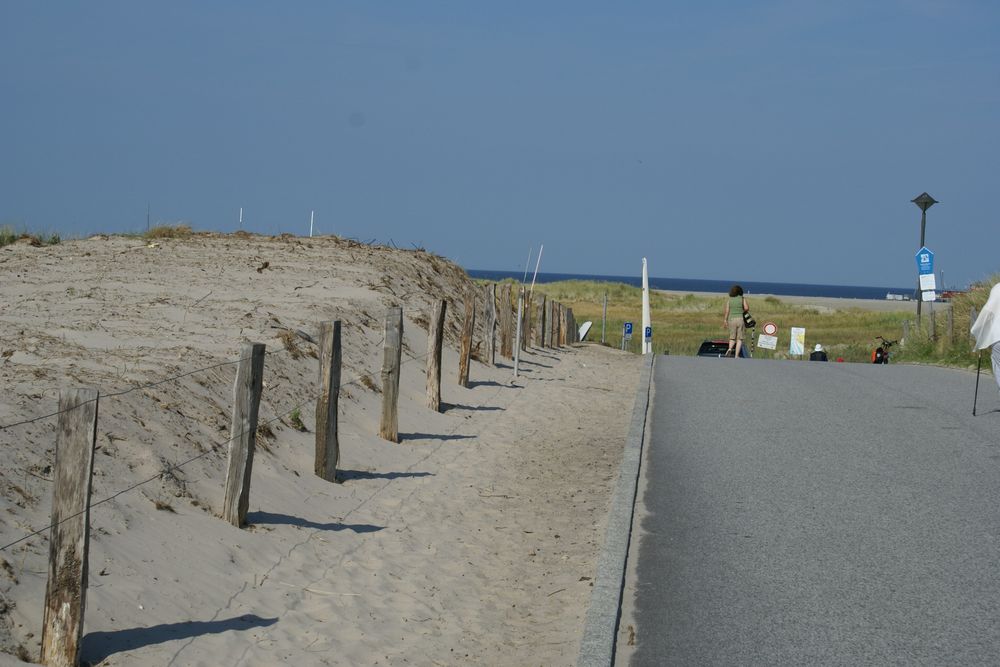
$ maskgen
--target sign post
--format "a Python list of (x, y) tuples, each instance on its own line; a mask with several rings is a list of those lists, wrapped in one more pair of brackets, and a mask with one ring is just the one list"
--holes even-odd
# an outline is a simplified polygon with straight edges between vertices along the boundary
[(633, 328), (633, 322), (624, 322), (624, 332), (622, 346), (623, 350), (627, 349), (628, 344), (632, 338)]
[(936, 301), (936, 279), (934, 271), (934, 253), (925, 246), (916, 252), (915, 258), (918, 269), (918, 282), (920, 290), (920, 301)]
[(777, 346), (777, 325), (772, 322), (765, 322), (762, 327), (762, 332), (757, 341), (757, 347), (765, 349), (775, 350)]

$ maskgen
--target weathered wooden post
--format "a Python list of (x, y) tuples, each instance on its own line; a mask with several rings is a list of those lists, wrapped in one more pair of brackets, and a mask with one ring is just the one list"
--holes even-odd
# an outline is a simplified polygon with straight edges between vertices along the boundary
[(567, 345), (567, 337), (568, 333), (567, 329), (566, 312), (567, 309), (560, 302), (559, 309), (559, 330), (560, 334), (559, 338), (560, 346), (564, 346)]
[(60, 393), (51, 521), (48, 577), (43, 614), (41, 645), (41, 663), (53, 667), (77, 667), (84, 622), (85, 602), (88, 578), (89, 530), (89, 511), (97, 422), (99, 392), (95, 388), (63, 389)]
[(496, 346), (497, 313), (496, 302), (496, 285), (491, 283), (485, 286), (484, 311), (484, 320), (486, 328), (486, 363), (491, 367), (495, 366)]
[(441, 412), (441, 363), (444, 327), (447, 302), (442, 299), (435, 302), (428, 326), (428, 343), (427, 382), (426, 386), (428, 407), (435, 412)]
[(464, 387), (468, 387), (471, 358), (472, 343), (475, 321), (475, 299), (473, 295), (466, 298), (465, 309), (465, 317), (460, 346), (460, 352), (458, 384)]
[(244, 524), (249, 505), (249, 493), (258, 421), (259, 403), (262, 391), (264, 360), (266, 345), (259, 343), (244, 343), (234, 385), (234, 403), (232, 412), (231, 435), (228, 445), (228, 466), (223, 509), (223, 518), (239, 528)]
[(602, 322), (602, 326), (601, 341), (602, 345), (606, 343), (606, 332), (607, 314), (608, 293), (605, 290), (603, 299)]
[(553, 348), (559, 348), (559, 304), (555, 300), (551, 301), (550, 316), (551, 325), (550, 328), (550, 346)]
[(518, 378), (519, 370), (520, 354), (522, 349), (521, 345), (523, 338), (522, 332), (524, 297), (524, 289), (522, 288), (518, 291), (517, 314), (516, 343), (514, 347), (514, 357), (513, 362), (514, 376)]
[(338, 405), (341, 376), (342, 357), (341, 340), (341, 321), (337, 321), (320, 323), (319, 344), (319, 393), (316, 404), (315, 447), (314, 473), (326, 481), (335, 482), (339, 460)]
[(403, 330), (403, 316), (401, 307), (390, 307), (387, 312), (385, 322), (383, 362), (381, 372), (383, 395), (380, 429), (380, 437), (391, 442), (399, 443), (398, 426), (398, 402)]
[(545, 348), (545, 316), (546, 298), (544, 294), (541, 294), (537, 309), (538, 309), (536, 327), (537, 332), (536, 337), (536, 346), (540, 348)]
[(571, 308), (566, 308), (567, 334), (567, 344), (575, 344), (577, 342), (577, 330), (574, 316)]
[(505, 284), (501, 286), (499, 298), (500, 342), (501, 354), (504, 358), (511, 359), (513, 355), (512, 345), (513, 329), (511, 302), (511, 288), (510, 284)]
[(520, 349), (527, 352), (530, 334), (530, 304), (526, 290), (523, 286), (519, 293), (519, 308), (522, 312), (520, 331)]

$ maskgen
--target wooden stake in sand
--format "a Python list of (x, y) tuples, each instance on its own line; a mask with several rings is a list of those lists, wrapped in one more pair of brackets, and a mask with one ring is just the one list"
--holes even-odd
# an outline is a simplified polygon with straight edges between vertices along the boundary
[(341, 344), (341, 321), (320, 323), (319, 360), (319, 376), (320, 390), (316, 406), (315, 445), (314, 473), (326, 481), (335, 482), (339, 458), (338, 415), (338, 403), (341, 378), (342, 355)]
[(504, 358), (513, 359), (513, 316), (511, 296), (511, 288), (510, 284), (505, 284), (501, 286), (499, 298), (500, 344), (501, 350), (501, 354)]
[(538, 306), (538, 316), (537, 329), (538, 333), (536, 341), (539, 348), (543, 348), (546, 347), (546, 337), (545, 333), (546, 329), (546, 296), (541, 294)]
[(522, 288), (518, 291), (517, 312), (517, 316), (516, 339), (514, 349), (514, 356), (513, 363), (514, 377), (518, 377), (519, 373), (520, 354), (522, 349), (521, 343), (523, 338), (522, 333), (524, 297), (524, 289)]
[(223, 510), (223, 518), (235, 526), (240, 527), (244, 524), (249, 505), (249, 494), (258, 420), (259, 404), (262, 391), (265, 345), (260, 343), (247, 343), (243, 346), (234, 386), (234, 400), (229, 448), (229, 458)]
[(496, 284), (490, 284), (485, 287), (484, 309), (486, 328), (486, 363), (491, 367), (495, 366), (496, 346), (497, 310), (496, 305)]
[(471, 357), (472, 343), (475, 321), (475, 299), (473, 295), (466, 298), (465, 309), (465, 318), (462, 333), (459, 365), (458, 384), (468, 388)]
[(43, 618), (41, 660), (43, 664), (55, 667), (73, 667), (77, 665), (84, 621), (89, 542), (89, 511), (93, 465), (93, 455), (95, 450), (99, 392), (95, 389), (63, 389), (60, 393), (50, 538), (49, 568)]
[(380, 431), (380, 437), (391, 442), (399, 443), (398, 426), (398, 402), (403, 330), (402, 307), (394, 307), (388, 309), (385, 322), (384, 356), (381, 374), (383, 389), (383, 395)]
[(428, 325), (427, 385), (426, 386), (428, 407), (435, 412), (441, 412), (441, 361), (444, 327), (447, 302), (442, 299), (435, 303)]

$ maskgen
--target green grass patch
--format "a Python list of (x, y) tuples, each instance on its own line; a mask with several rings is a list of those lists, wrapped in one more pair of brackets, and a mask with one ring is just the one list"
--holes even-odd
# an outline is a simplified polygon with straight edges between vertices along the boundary
[[(791, 326), (806, 328), (806, 353), (818, 342), (824, 346), (831, 360), (841, 357), (850, 362), (869, 362), (879, 336), (899, 341), (908, 333), (904, 344), (893, 348), (893, 361), (937, 364), (974, 369), (978, 355), (973, 349), (969, 332), (973, 314), (983, 307), (993, 285), (1000, 281), (998, 274), (971, 287), (969, 291), (956, 296), (950, 304), (937, 304), (933, 310), (925, 303), (920, 329), (916, 325), (915, 312), (880, 312), (848, 307), (831, 310), (790, 304), (778, 297), (748, 298), (751, 311), (758, 323), (757, 335), (763, 322), (772, 321), (778, 326), (778, 350), (772, 351), (757, 348), (755, 355), (760, 358), (790, 358), (787, 353)], [(654, 291), (650, 294), (654, 352), (693, 356), (703, 340), (729, 336), (721, 323), (727, 296), (663, 293)], [(603, 298), (608, 295), (606, 345), (620, 347), (624, 321), (632, 321), (635, 327), (630, 349), (640, 350), (641, 329), (641, 289), (621, 283), (590, 281), (565, 281), (535, 285), (535, 290), (572, 308), (578, 324), (590, 319), (594, 324), (588, 339), (600, 342)], [(930, 321), (933, 316), (935, 335), (932, 339)], [(951, 310), (951, 329), (948, 324), (949, 306)]]

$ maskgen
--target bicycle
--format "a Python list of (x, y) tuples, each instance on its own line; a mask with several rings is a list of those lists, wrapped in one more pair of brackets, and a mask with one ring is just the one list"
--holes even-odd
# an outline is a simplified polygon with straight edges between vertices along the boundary
[(872, 364), (888, 364), (890, 356), (890, 348), (899, 341), (889, 340), (881, 336), (877, 336), (876, 340), (881, 341), (877, 348), (872, 353)]

